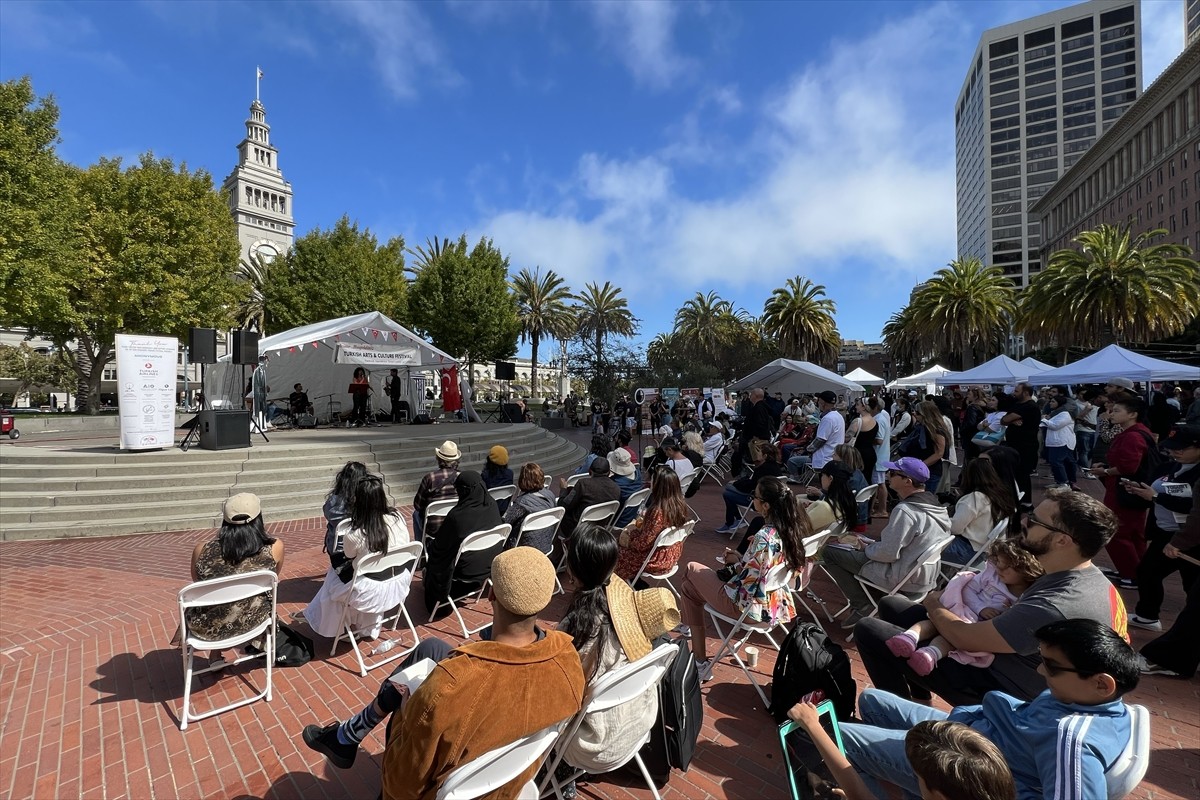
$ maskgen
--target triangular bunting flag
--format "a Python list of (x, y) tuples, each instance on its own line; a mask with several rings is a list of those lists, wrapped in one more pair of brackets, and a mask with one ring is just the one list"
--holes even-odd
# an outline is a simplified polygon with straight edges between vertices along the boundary
[(295, 352), (295, 347), (289, 347), (288, 352), (289, 350), (289, 353)]
[(398, 339), (398, 333), (396, 332), (392, 332), (392, 337), (393, 341), (399, 340)]
[(281, 351), (276, 351), (275, 354), (278, 358), (281, 354)]
[(364, 337), (366, 336), (370, 328), (366, 327), (362, 327), (361, 329)]
[(312, 347), (316, 348), (317, 346), (318, 348), (319, 342), (313, 342), (312, 345)]
[(302, 352), (305, 345), (302, 343), (299, 344), (299, 348)]
[(371, 331), (373, 338), (379, 338), (379, 333), (381, 333), (377, 330), (373, 330)]

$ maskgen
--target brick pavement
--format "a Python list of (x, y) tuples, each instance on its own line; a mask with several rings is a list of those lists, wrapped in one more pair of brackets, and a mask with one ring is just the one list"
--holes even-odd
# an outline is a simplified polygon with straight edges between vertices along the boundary
[[(317, 639), (318, 658), (302, 668), (275, 671), (274, 698), (177, 729), (183, 682), (180, 652), (167, 644), (177, 622), (176, 591), (188, 581), (188, 561), (193, 545), (212, 536), (211, 530), (117, 538), (0, 544), (0, 796), (15, 798), (178, 798), (223, 797), (310, 798), (375, 797), (379, 790), (383, 727), (371, 735), (352, 770), (336, 770), (298, 740), (303, 724), (342, 718), (359, 709), (375, 691), (383, 669), (361, 679), (345, 644), (329, 659), (329, 640)], [(754, 692), (735, 665), (718, 665), (715, 679), (704, 687), (706, 717), (695, 761), (687, 774), (674, 773), (663, 798), (781, 798), (787, 794), (773, 727)], [(1153, 756), (1148, 776), (1134, 798), (1194, 797), (1200, 795), (1200, 682), (1146, 677), (1130, 700), (1147, 705), (1153, 714)], [(300, 608), (315, 594), (327, 563), (321, 552), (322, 520), (312, 519), (270, 525), (288, 546), (279, 599), (281, 616)], [(721, 516), (719, 492), (711, 483), (691, 503), (706, 521), (685, 546), (685, 559), (707, 562), (728, 543), (707, 524)], [(261, 665), (230, 668), (219, 680), (201, 677), (196, 706), (227, 702), (248, 689), (243, 679), (261, 680)], [(581, 786), (581, 796), (594, 798), (650, 798), (638, 779), (614, 774)], [(1178, 579), (1171, 580), (1164, 622), (1168, 624), (1183, 601)], [(458, 640), (448, 620), (421, 627), (422, 634)], [(838, 591), (819, 577), (813, 587), (837, 606)], [(544, 615), (548, 623), (558, 619), (567, 603), (560, 595)], [(408, 605), (415, 620), (425, 619), (417, 587)], [(759, 669), (768, 683), (774, 659), (765, 647)], [(869, 684), (852, 645), (848, 645), (861, 688)], [(1136, 646), (1152, 638), (1149, 632), (1133, 631)], [(835, 624), (831, 635), (844, 639)]]

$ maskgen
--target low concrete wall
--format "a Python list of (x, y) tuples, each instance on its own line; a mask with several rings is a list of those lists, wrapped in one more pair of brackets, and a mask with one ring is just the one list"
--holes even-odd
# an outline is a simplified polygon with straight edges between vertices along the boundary
[[(39, 414), (14, 414), (15, 425), (23, 434), (67, 432), (68, 433), (115, 433), (119, 431), (119, 415), (113, 412), (92, 416), (51, 413)], [(175, 418), (176, 429), (195, 415), (193, 414), (177, 414)]]

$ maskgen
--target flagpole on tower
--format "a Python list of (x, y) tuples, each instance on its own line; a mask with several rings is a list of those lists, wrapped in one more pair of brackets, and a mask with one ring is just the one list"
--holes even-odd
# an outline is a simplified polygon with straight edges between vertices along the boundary
[(264, 76), (264, 73), (261, 67), (256, 67), (256, 100), (260, 100), (260, 84), (261, 80)]

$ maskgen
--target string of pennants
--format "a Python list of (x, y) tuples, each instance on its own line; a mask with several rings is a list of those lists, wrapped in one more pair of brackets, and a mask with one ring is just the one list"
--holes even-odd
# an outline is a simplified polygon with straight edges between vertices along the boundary
[[(392, 331), (385, 331), (366, 327), (361, 328), (364, 339), (368, 335), (373, 339), (386, 341), (390, 340), (394, 342), (399, 341), (399, 336), (398, 332)], [(322, 343), (329, 344), (325, 338), (307, 345), (303, 343), (287, 348), (288, 353), (293, 353), (298, 350), (303, 351), (306, 346), (310, 346), (315, 349)], [(275, 356), (278, 357), (282, 354), (282, 350), (275, 350)], [(334, 336), (335, 341), (340, 341), (340, 333)]]

